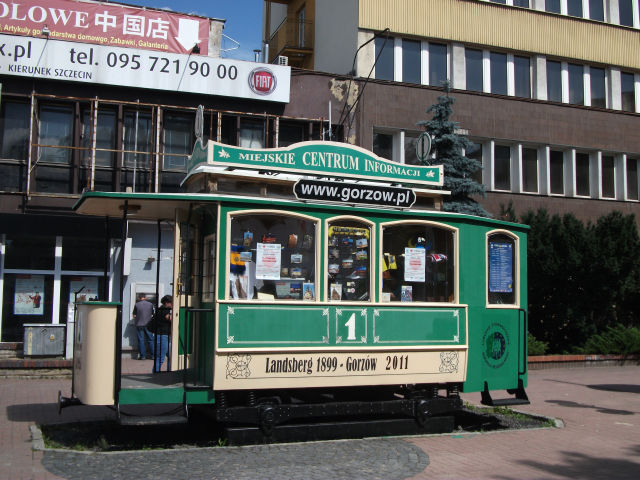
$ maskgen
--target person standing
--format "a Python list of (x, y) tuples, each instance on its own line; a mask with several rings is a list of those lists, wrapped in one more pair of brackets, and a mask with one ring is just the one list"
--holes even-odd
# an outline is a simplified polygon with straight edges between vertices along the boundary
[(153, 336), (148, 327), (154, 315), (154, 305), (146, 299), (146, 295), (143, 293), (138, 296), (138, 302), (135, 304), (132, 315), (135, 322), (137, 336), (139, 349), (139, 360), (149, 359), (153, 358), (154, 347)]
[(172, 311), (172, 297), (168, 295), (161, 298), (161, 304), (153, 318), (151, 325), (151, 329), (155, 335), (155, 356), (153, 373), (160, 372), (165, 357), (167, 357), (169, 352), (170, 342)]

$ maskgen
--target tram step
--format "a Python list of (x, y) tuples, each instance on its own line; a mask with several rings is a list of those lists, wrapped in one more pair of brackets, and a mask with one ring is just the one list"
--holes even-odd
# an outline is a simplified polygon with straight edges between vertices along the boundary
[(132, 425), (136, 426), (149, 425), (158, 425), (181, 424), (187, 423), (188, 421), (187, 417), (183, 415), (161, 415), (159, 416), (120, 416), (119, 423), (122, 425)]
[(481, 404), (489, 406), (503, 406), (524, 405), (531, 404), (524, 388), (523, 382), (520, 378), (518, 381), (518, 387), (514, 389), (508, 389), (507, 392), (516, 396), (512, 398), (498, 399), (494, 400), (491, 396), (487, 382), (484, 383), (484, 389), (481, 393)]
[(420, 426), (414, 419), (386, 419), (357, 421), (293, 424), (278, 425), (274, 427), (271, 435), (265, 435), (259, 427), (249, 426), (227, 427), (225, 433), (229, 445), (242, 445), (269, 442), (307, 441), (362, 438), (373, 436), (408, 435), (442, 433), (450, 433), (454, 427), (454, 416), (449, 416), (430, 417), (425, 421), (424, 426)]
[(530, 401), (516, 398), (506, 398), (504, 399), (493, 399), (490, 406), (509, 406), (522, 405), (526, 405), (530, 404)]

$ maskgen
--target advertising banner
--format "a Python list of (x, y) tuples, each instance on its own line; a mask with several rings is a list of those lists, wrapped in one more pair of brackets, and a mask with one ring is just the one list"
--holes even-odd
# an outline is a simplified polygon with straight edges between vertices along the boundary
[(38, 38), (23, 37), (0, 34), (0, 74), (27, 77), (122, 86), (235, 97), (288, 103), (290, 90), (290, 67), (260, 64), (252, 62), (169, 53), (158, 53), (144, 50), (85, 44)]
[(50, 39), (72, 41), (110, 46), (120, 46), (138, 49), (146, 49), (177, 53), (189, 53), (197, 43), (202, 55), (208, 55), (209, 19), (185, 15), (176, 13), (108, 3), (70, 0), (22, 0), (18, 3), (5, 0), (0, 2), (0, 33), (27, 36), (40, 36), (45, 26)]

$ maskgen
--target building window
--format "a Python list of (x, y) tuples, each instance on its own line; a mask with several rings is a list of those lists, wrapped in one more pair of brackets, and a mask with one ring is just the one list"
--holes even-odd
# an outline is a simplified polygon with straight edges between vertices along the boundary
[(383, 226), (382, 250), (383, 254), (383, 285), (382, 302), (453, 302), (455, 295), (455, 256), (454, 245), (455, 231), (426, 224), (404, 224), (398, 225)]
[(393, 38), (381, 37), (383, 38), (376, 38), (375, 43), (376, 60), (375, 67), (375, 78), (383, 80), (394, 80), (394, 43)]
[(295, 143), (301, 142), (305, 140), (304, 133), (304, 125), (300, 123), (297, 124), (291, 123), (280, 122), (279, 126), (278, 141), (278, 147), (286, 147)]
[(83, 110), (82, 135), (81, 141), (83, 150), (82, 159), (83, 166), (90, 166), (93, 146), (94, 141), (93, 136), (95, 134), (95, 166), (113, 168), (115, 161), (116, 135), (117, 128), (116, 125), (117, 120), (116, 111), (104, 109), (98, 111), (97, 116), (97, 127), (95, 132), (93, 132), (93, 120), (91, 116), (91, 110), (87, 109)]
[(46, 163), (67, 164), (71, 163), (73, 139), (73, 108), (69, 106), (43, 105), (40, 108), (39, 139), (38, 162)]
[(507, 56), (506, 54), (490, 52), (490, 64), (491, 86), (491, 93), (506, 95), (507, 93)]
[(466, 89), (474, 91), (483, 91), (483, 55), (481, 50), (467, 49), (466, 47), (465, 52), (466, 76)]
[(530, 5), (529, 0), (514, 0), (513, 3), (513, 5), (518, 7), (529, 8)]
[(560, 0), (545, 0), (545, 10), (546, 12), (557, 13), (561, 13)]
[(603, 154), (601, 164), (601, 171), (602, 193), (602, 198), (615, 198), (615, 171), (614, 156), (604, 156)]
[(123, 138), (123, 163), (121, 177), (121, 189), (124, 190), (130, 186), (134, 192), (143, 192), (148, 191), (151, 184), (150, 171), (151, 173), (151, 153), (153, 150), (153, 129), (152, 116), (150, 111), (136, 111), (124, 111)]
[(623, 111), (635, 112), (635, 97), (634, 74), (621, 72), (621, 77), (622, 108)]
[(550, 150), (550, 193), (553, 194), (560, 195), (564, 194), (564, 155), (562, 151)]
[(522, 173), (523, 191), (533, 193), (538, 193), (538, 153), (536, 149), (530, 148), (522, 148)]
[(62, 251), (62, 260), (61, 265), (63, 270), (78, 271), (82, 270), (87, 271), (103, 271), (105, 268), (105, 256), (97, 253), (104, 252), (106, 247), (104, 238), (72, 237), (66, 236), (63, 238)]
[(421, 84), (421, 42), (419, 41), (402, 39), (402, 82)]
[(515, 96), (529, 98), (531, 98), (531, 86), (530, 63), (530, 57), (514, 56), (515, 88)]
[(510, 151), (510, 147), (508, 146), (495, 145), (494, 150), (494, 188), (497, 190), (503, 190), (507, 191), (511, 189), (511, 177), (510, 164), (511, 158)]
[(439, 44), (429, 43), (429, 85), (436, 86), (442, 86), (448, 77), (447, 72), (447, 45)]
[(589, 18), (593, 20), (604, 21), (604, 11), (603, 0), (589, 0)]
[(414, 165), (423, 165), (423, 163), (417, 158), (416, 145), (419, 138), (417, 134), (411, 134), (405, 133), (404, 138), (404, 163)]
[(633, 159), (627, 158), (626, 166), (627, 180), (627, 200), (639, 200), (639, 191), (638, 168), (638, 159)]
[(391, 160), (393, 157), (393, 135), (384, 133), (374, 132), (373, 137), (373, 152), (379, 157)]
[(567, 15), (582, 18), (583, 16), (583, 11), (582, 0), (567, 0)]
[(633, 27), (633, 0), (618, 0), (619, 10), (619, 21), (620, 25), (628, 26)]
[(472, 174), (472, 179), (479, 184), (483, 184), (482, 175), (482, 143), (471, 143), (465, 151), (465, 156), (470, 159), (477, 160), (479, 168)]
[(602, 108), (606, 108), (606, 90), (605, 69), (601, 68), (590, 67), (590, 77), (591, 99), (591, 106)]
[(547, 98), (549, 101), (560, 102), (562, 101), (562, 70), (560, 62), (547, 60), (546, 64), (547, 70)]
[[(328, 267), (326, 288), (329, 293), (329, 301), (370, 301), (371, 277), (371, 227), (364, 222), (352, 220), (337, 220), (329, 223), (328, 229), (327, 248)], [(313, 296), (309, 300), (314, 300)]]
[(576, 153), (576, 194), (579, 196), (590, 196), (590, 161), (589, 154), (583, 153)]
[(28, 156), (29, 140), (29, 124), (30, 106), (26, 103), (15, 102), (3, 100), (0, 120), (1, 124), (0, 138), (1, 158), (6, 159), (13, 159), (26, 160)]
[(194, 141), (193, 116), (188, 116), (169, 112), (164, 115), (164, 154), (163, 169), (186, 171), (186, 163), (187, 157), (192, 151)]
[(584, 105), (584, 68), (582, 65), (572, 64), (568, 64), (569, 82), (569, 103), (573, 104)]
[(257, 120), (241, 118), (240, 122), (239, 139), (239, 147), (258, 149), (265, 147), (265, 124), (264, 120)]

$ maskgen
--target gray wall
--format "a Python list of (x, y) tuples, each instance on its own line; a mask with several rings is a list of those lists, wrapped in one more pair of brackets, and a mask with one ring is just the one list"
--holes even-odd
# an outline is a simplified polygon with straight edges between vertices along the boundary
[(314, 53), (315, 57), (315, 70), (340, 74), (347, 74), (352, 70), (355, 53), (358, 47), (358, 0), (353, 0), (316, 0)]

